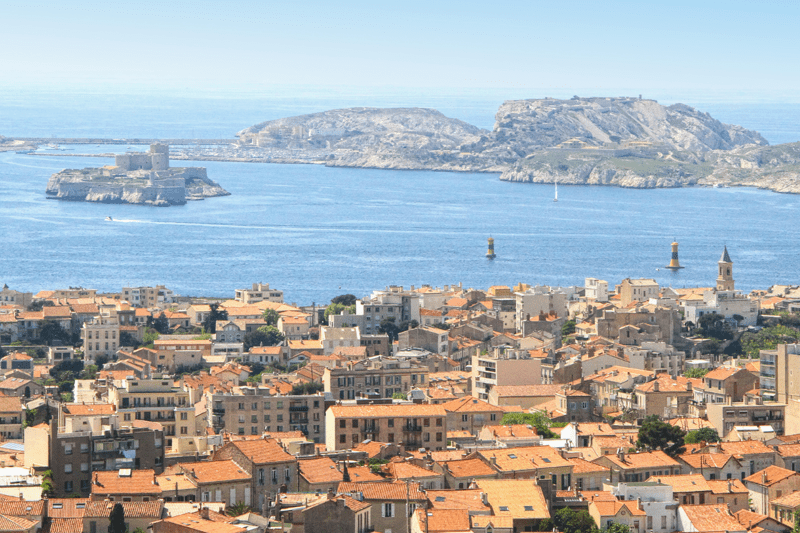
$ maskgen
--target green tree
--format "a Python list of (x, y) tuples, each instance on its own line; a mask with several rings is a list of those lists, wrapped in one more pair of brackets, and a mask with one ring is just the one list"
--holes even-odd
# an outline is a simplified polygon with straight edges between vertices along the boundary
[(708, 443), (720, 442), (720, 438), (716, 429), (708, 427), (705, 427), (697, 430), (689, 431), (684, 438), (684, 444), (693, 444), (703, 442), (710, 442)]
[(52, 345), (56, 340), (60, 343), (67, 342), (72, 335), (62, 327), (59, 323), (52, 320), (45, 320), (42, 325), (39, 331), (39, 336), (40, 340), (48, 345)]
[(307, 382), (303, 383), (297, 383), (293, 385), (291, 395), (308, 395), (315, 394), (324, 390), (324, 384), (320, 382)]
[(391, 343), (398, 339), (399, 329), (398, 325), (395, 322), (395, 317), (388, 317), (386, 318), (382, 319), (377, 330), (381, 333), (388, 335), (390, 344)]
[(160, 333), (156, 330), (152, 328), (146, 330), (143, 336), (143, 345), (152, 348), (154, 345), (154, 341), (160, 337)]
[(262, 316), (268, 326), (277, 326), (280, 315), (276, 310), (272, 309), (267, 309), (263, 312)]
[(204, 330), (209, 333), (216, 333), (216, 325), (217, 321), (222, 321), (227, 320), (228, 314), (226, 310), (220, 308), (220, 304), (215, 302), (209, 305), (210, 311), (203, 321)]
[(126, 530), (124, 509), (121, 503), (117, 501), (114, 505), (110, 514), (109, 519), (108, 533), (126, 533)]
[(571, 335), (575, 333), (576, 321), (574, 320), (567, 320), (563, 325), (561, 329), (562, 336), (566, 336)]
[(326, 323), (330, 324), (329, 320), (329, 316), (342, 314), (343, 311), (346, 310), (351, 314), (355, 314), (355, 305), (347, 306), (343, 304), (339, 303), (332, 303), (325, 309), (324, 316)]
[(244, 502), (239, 502), (234, 505), (227, 508), (227, 512), (228, 516), (237, 517), (247, 513), (251, 511), (251, 507), (244, 504)]
[(406, 400), (407, 399), (407, 395), (401, 392), (396, 392), (392, 394), (392, 399)]
[(125, 331), (120, 332), (120, 346), (131, 346), (135, 348), (139, 347), (141, 343), (137, 341), (135, 337), (129, 333)]
[(52, 470), (48, 469), (42, 473), (42, 497), (51, 497), (54, 493), (53, 478), (53, 474)]
[(683, 375), (688, 378), (701, 378), (705, 376), (709, 371), (709, 369), (697, 368), (692, 368), (685, 371)]
[(651, 415), (645, 419), (639, 431), (638, 436), (637, 448), (642, 449), (656, 450), (660, 449), (670, 456), (676, 456), (685, 451), (684, 442), (685, 432), (677, 426), (673, 426), (665, 422), (661, 421), (657, 415)]
[(418, 321), (414, 320), (410, 320), (412, 321), (401, 321), (398, 327), (398, 331), (401, 332), (406, 331), (410, 329), (414, 329), (418, 327), (419, 325)]
[(165, 314), (162, 311), (152, 322), (152, 326), (158, 333), (162, 334), (166, 334), (170, 333), (170, 328), (169, 321)]
[(432, 324), (431, 323), (431, 327), (442, 330), (446, 330), (445, 331), (450, 329), (450, 325), (442, 322), (437, 322)]
[(99, 368), (95, 365), (87, 365), (83, 370), (81, 374), (81, 379), (91, 379), (91, 380), (95, 379)]
[(588, 512), (584, 510), (578, 511), (574, 511), (567, 507), (557, 511), (553, 516), (552, 521), (554, 528), (563, 533), (597, 533), (598, 530), (594, 520)]
[(344, 294), (335, 297), (331, 300), (331, 304), (339, 304), (343, 305), (347, 307), (351, 306), (355, 306), (357, 299), (355, 295), (351, 294)]
[(723, 316), (717, 313), (708, 313), (698, 319), (698, 333), (705, 337), (723, 340), (731, 339), (733, 336), (730, 325)]
[(601, 530), (604, 533), (630, 533), (630, 528), (626, 525), (619, 523), (613, 522)]
[(742, 349), (750, 358), (758, 358), (760, 350), (774, 350), (778, 344), (788, 343), (789, 344), (797, 342), (800, 338), (800, 331), (792, 327), (788, 327), (779, 323), (778, 325), (763, 328), (757, 332), (745, 332), (740, 339)]
[(246, 334), (243, 340), (245, 351), (249, 351), (250, 348), (254, 346), (275, 346), (281, 343), (285, 338), (275, 326), (262, 326), (256, 330)]
[(533, 413), (506, 413), (501, 420), (501, 425), (513, 425), (522, 424), (529, 425), (535, 428), (538, 435), (542, 436), (542, 438), (549, 439), (560, 437), (549, 428), (554, 427), (562, 427), (566, 424), (560, 423), (554, 423), (544, 412), (538, 411)]

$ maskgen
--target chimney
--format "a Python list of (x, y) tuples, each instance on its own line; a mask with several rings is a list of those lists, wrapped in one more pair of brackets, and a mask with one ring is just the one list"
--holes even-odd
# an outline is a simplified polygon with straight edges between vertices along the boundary
[(484, 505), (488, 506), (488, 498), (486, 493), (485, 492), (481, 492), (480, 494), (481, 500)]
[(490, 461), (491, 465), (496, 467), (497, 465), (496, 457), (497, 456), (493, 455), (490, 457)]
[(655, 392), (659, 392), (659, 383), (657, 379), (655, 381), (654, 379), (653, 391)]
[(732, 491), (732, 483), (729, 479), (727, 483), (728, 493), (731, 493)]
[(200, 512), (200, 516), (204, 519), (206, 520), (210, 520), (208, 507), (201, 507)]
[(762, 474), (762, 484), (766, 485), (767, 481), (767, 475), (766, 471), (763, 471)]
[(692, 392), (693, 390), (693, 386), (691, 381), (687, 381), (686, 385), (686, 389), (688, 392)]
[(327, 494), (327, 499), (329, 500), (333, 500), (335, 497), (335, 493), (333, 488), (332, 487), (328, 489)]

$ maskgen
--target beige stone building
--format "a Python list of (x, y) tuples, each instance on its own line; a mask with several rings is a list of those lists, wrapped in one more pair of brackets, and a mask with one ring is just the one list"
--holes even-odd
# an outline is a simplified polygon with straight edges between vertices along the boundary
[(119, 334), (120, 328), (118, 320), (116, 316), (106, 315), (108, 316), (98, 315), (91, 320), (84, 323), (81, 332), (81, 337), (83, 341), (84, 360), (89, 361), (95, 361), (97, 357), (101, 355), (109, 358), (113, 357), (119, 347)]
[(334, 399), (343, 400), (350, 400), (360, 397), (383, 398), (390, 398), (396, 393), (406, 394), (414, 387), (427, 387), (427, 377), (430, 373), (427, 367), (408, 360), (403, 360), (387, 357), (382, 357), (377, 360), (346, 361), (340, 366), (332, 368), (325, 368), (323, 379), (324, 388), (325, 392), (330, 392)]
[(206, 394), (207, 410), (211, 415), (211, 425), (216, 432), (227, 431), (234, 435), (260, 435), (264, 432), (302, 431), (308, 438), (316, 443), (325, 443), (325, 399), (323, 395), (302, 395), (278, 394), (274, 388), (242, 386), (235, 387), (229, 392), (210, 392)]
[(252, 505), (252, 476), (232, 460), (209, 461), (181, 463), (172, 468), (170, 473), (166, 473), (156, 477), (156, 481), (162, 490), (162, 496), (165, 501), (182, 501), (223, 502), (229, 507), (241, 503), (248, 506)]
[(275, 289), (271, 289), (268, 283), (253, 283), (251, 289), (237, 289), (235, 292), (235, 300), (244, 304), (248, 305), (263, 301), (267, 301), (279, 303), (283, 303), (283, 292)]
[(473, 385), (472, 394), (477, 398), (488, 401), (491, 390), (496, 386), (517, 385), (537, 385), (542, 383), (542, 362), (540, 358), (532, 357), (526, 350), (503, 350), (498, 347), (491, 353), (472, 356), (472, 375)]
[(194, 405), (189, 401), (189, 392), (173, 384), (172, 379), (127, 379), (111, 381), (108, 391), (109, 403), (113, 404), (120, 418), (120, 427), (132, 427), (135, 420), (159, 422), (163, 427), (167, 451), (177, 446), (176, 439), (192, 438), (199, 433), (196, 426)]
[(447, 423), (447, 413), (441, 405), (419, 404), (337, 405), (328, 408), (326, 415), (326, 446), (328, 450), (350, 449), (367, 439), (376, 441), (402, 444), (406, 449), (427, 448), (440, 451), (446, 447)]

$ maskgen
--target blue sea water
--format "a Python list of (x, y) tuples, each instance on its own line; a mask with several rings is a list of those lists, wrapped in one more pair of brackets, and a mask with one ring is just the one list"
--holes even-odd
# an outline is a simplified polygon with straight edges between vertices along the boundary
[[(0, 282), (22, 291), (82, 285), (111, 292), (125, 285), (165, 284), (182, 295), (232, 296), (234, 290), (261, 280), (285, 291), (287, 301), (305, 304), (324, 302), (345, 291), (362, 296), (390, 284), (410, 285), (463, 283), (480, 289), (496, 284), (582, 284), (585, 277), (598, 277), (617, 284), (624, 277), (651, 277), (671, 286), (712, 286), (723, 245), (729, 246), (738, 288), (747, 290), (800, 281), (796, 221), (800, 212), (800, 197), (750, 189), (686, 189), (636, 190), (596, 187), (559, 187), (559, 202), (554, 204), (552, 186), (499, 182), (497, 175), (328, 168), (319, 166), (208, 162), (177, 162), (202, 167), (232, 195), (170, 208), (47, 201), (43, 190), (50, 175), (58, 170), (108, 164), (106, 159), (0, 153)], [(446, 114), (489, 129), (503, 96), (499, 94), (291, 94), (237, 96), (59, 93), (43, 91), (39, 93), (6, 93), (0, 100), (0, 134), (8, 136), (187, 137), (228, 138), (238, 130), (263, 120), (339, 107), (363, 105), (436, 107)], [(770, 101), (684, 101), (722, 120), (758, 130), (772, 143), (800, 141), (800, 105)], [(679, 241), (683, 270), (675, 274), (665, 270), (673, 237)], [(495, 237), (498, 259), (485, 260), (486, 238)], [(111, 149), (80, 146), (79, 151)]]

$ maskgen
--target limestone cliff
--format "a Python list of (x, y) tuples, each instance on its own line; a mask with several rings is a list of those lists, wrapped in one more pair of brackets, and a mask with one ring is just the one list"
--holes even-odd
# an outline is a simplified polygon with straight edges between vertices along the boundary
[(159, 171), (149, 171), (121, 172), (115, 167), (77, 169), (67, 169), (52, 175), (47, 184), (46, 193), (48, 197), (61, 200), (139, 204), (158, 206), (183, 205), (189, 200), (196, 200), (208, 197), (230, 195), (219, 184), (207, 178), (205, 168), (193, 167), (182, 168), (178, 167)]

